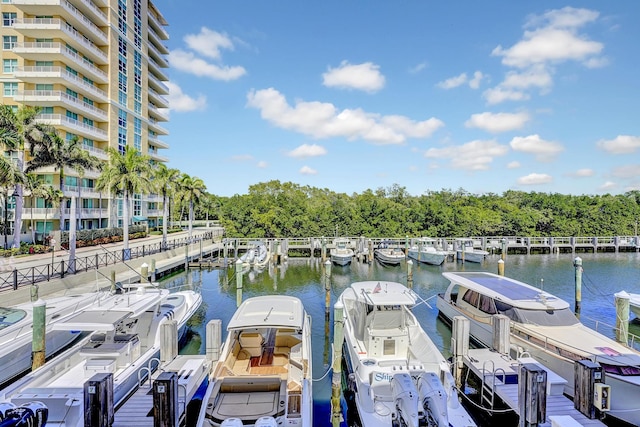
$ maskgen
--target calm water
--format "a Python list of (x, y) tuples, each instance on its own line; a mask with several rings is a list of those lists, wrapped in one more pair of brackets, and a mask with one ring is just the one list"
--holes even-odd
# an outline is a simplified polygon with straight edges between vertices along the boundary
[[(325, 375), (329, 367), (331, 324), (325, 320), (325, 297), (322, 262), (317, 259), (291, 259), (284, 265), (268, 268), (261, 272), (252, 271), (244, 274), (242, 298), (268, 294), (285, 294), (300, 297), (312, 319), (313, 365), (314, 389), (314, 426), (329, 426), (329, 400), (331, 392), (331, 375)], [(640, 253), (623, 253), (619, 254), (579, 254), (583, 262), (582, 305), (581, 320), (590, 326), (595, 325), (591, 318), (610, 325), (615, 325), (614, 294), (622, 290), (640, 293)], [(209, 271), (191, 270), (188, 275), (184, 273), (169, 280), (167, 286), (188, 282), (202, 287), (203, 305), (199, 314), (190, 321), (193, 335), (182, 353), (193, 354), (205, 354), (204, 340), (206, 323), (212, 319), (222, 319), (224, 329), (237, 307), (238, 294), (233, 270), (217, 270)], [(448, 271), (482, 271), (497, 272), (498, 256), (490, 256), (483, 264), (451, 262), (438, 266), (413, 263), (413, 289), (427, 302), (415, 308), (414, 313), (432, 339), (445, 355), (449, 355), (450, 329), (436, 317), (435, 295), (445, 290), (448, 284), (440, 273)], [(573, 307), (575, 286), (573, 261), (576, 255), (566, 254), (547, 255), (509, 255), (505, 264), (505, 275), (539, 287), (568, 301)], [(355, 262), (346, 267), (331, 266), (331, 305), (351, 282), (366, 280), (379, 280), (394, 281), (407, 284), (407, 266), (384, 267), (376, 262), (369, 265)], [(632, 322), (630, 332), (640, 336), (640, 327), (637, 322)], [(612, 336), (611, 328), (599, 326), (599, 330)]]

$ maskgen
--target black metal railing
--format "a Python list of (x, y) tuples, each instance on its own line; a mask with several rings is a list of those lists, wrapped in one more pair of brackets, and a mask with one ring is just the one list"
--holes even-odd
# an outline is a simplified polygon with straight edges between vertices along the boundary
[(125, 249), (124, 248), (113, 251), (100, 246), (105, 251), (82, 257), (76, 257), (73, 266), (64, 260), (50, 262), (35, 266), (20, 268), (15, 268), (8, 272), (0, 273), (0, 292), (11, 290), (16, 290), (20, 287), (59, 278), (63, 278), (67, 275), (82, 273), (102, 267), (152, 255), (208, 240), (212, 240), (220, 235), (217, 231), (208, 231), (190, 239), (188, 237), (169, 240), (163, 248), (162, 242), (151, 243)]

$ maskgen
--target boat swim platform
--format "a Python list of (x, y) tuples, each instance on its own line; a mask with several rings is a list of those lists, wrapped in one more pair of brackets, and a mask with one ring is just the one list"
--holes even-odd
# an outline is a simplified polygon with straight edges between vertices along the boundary
[(484, 376), (487, 387), (493, 388), (494, 394), (519, 416), (518, 386), (517, 382), (509, 381), (509, 378), (517, 377), (519, 364), (524, 363), (536, 364), (547, 372), (546, 418), (547, 422), (540, 425), (551, 425), (552, 420), (563, 426), (569, 426), (578, 425), (596, 427), (605, 427), (604, 423), (597, 419), (590, 419), (575, 408), (573, 401), (563, 394), (563, 390), (567, 381), (557, 374), (531, 358), (523, 358), (515, 360), (508, 356), (487, 348), (469, 349), (467, 356), (463, 357), (463, 364), (481, 381)]

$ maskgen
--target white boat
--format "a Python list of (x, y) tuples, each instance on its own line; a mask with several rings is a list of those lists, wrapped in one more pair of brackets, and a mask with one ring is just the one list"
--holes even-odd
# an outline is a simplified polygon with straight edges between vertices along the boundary
[(250, 242), (250, 246), (247, 251), (240, 258), (240, 259), (245, 267), (263, 267), (268, 263), (269, 259), (269, 252), (265, 243), (261, 241), (254, 241)]
[(336, 238), (333, 243), (334, 243), (334, 247), (330, 251), (330, 257), (332, 262), (337, 265), (341, 266), (345, 266), (351, 263), (352, 259), (354, 255), (354, 251), (349, 247), (350, 241), (348, 238)]
[(426, 426), (451, 427), (466, 427), (477, 425), (460, 403), (448, 363), (418, 322), (411, 310), (418, 298), (414, 292), (399, 283), (392, 282), (366, 281), (353, 283), (338, 297), (344, 309), (344, 357), (346, 361), (348, 378), (348, 389), (354, 396), (354, 401), (362, 426), (369, 427), (400, 425), (410, 427)]
[(441, 265), (446, 259), (449, 254), (449, 252), (439, 247), (436, 240), (432, 238), (420, 238), (414, 240), (408, 251), (409, 258), (432, 265)]
[(579, 360), (588, 359), (601, 365), (604, 373), (604, 382), (611, 387), (611, 409), (607, 415), (623, 420), (634, 425), (640, 425), (640, 406), (637, 401), (640, 394), (640, 353), (587, 327), (579, 321), (570, 309), (569, 303), (542, 290), (516, 280), (485, 272), (442, 273), (451, 282), (444, 294), (438, 294), (437, 303), (439, 315), (449, 322), (455, 316), (463, 316), (470, 319), (470, 335), (482, 344), (489, 347), (493, 343), (492, 322), (495, 314), (503, 314), (510, 318), (510, 344), (517, 357), (526, 352), (566, 380), (565, 395), (574, 396), (574, 363)]
[[(0, 307), (0, 367), (0, 385), (32, 369), (31, 368), (33, 317), (33, 301), (11, 307)], [(45, 347), (45, 354), (48, 358), (62, 350), (80, 337), (79, 331), (53, 331), (53, 325), (57, 322), (63, 321), (72, 315), (93, 305), (100, 306), (107, 305), (110, 297), (108, 292), (91, 292), (44, 299), (46, 316)]]
[(390, 265), (399, 265), (405, 258), (405, 254), (403, 250), (397, 247), (392, 247), (385, 243), (381, 243), (379, 247), (374, 250), (374, 256), (381, 264)]
[(250, 298), (242, 303), (228, 324), (226, 339), (220, 353), (220, 358), (213, 367), (208, 388), (204, 397), (198, 420), (197, 427), (223, 426), (227, 427), (238, 426), (275, 427), (279, 426), (312, 427), (312, 370), (311, 321), (300, 299), (290, 296), (270, 295)]
[(468, 262), (482, 263), (486, 257), (490, 252), (481, 249), (475, 248), (473, 240), (471, 239), (458, 238), (456, 241), (456, 256), (458, 260), (462, 260)]
[(635, 314), (636, 318), (640, 320), (640, 294), (633, 293), (629, 293), (629, 299), (630, 311)]
[(140, 285), (136, 291), (119, 295), (119, 300), (108, 307), (91, 307), (53, 325), (54, 330), (69, 331), (73, 330), (91, 332), (88, 336), (32, 372), (0, 391), (0, 403), (17, 406), (34, 401), (42, 403), (48, 410), (47, 426), (75, 427), (84, 425), (84, 385), (95, 373), (113, 373), (113, 406), (118, 407), (139, 385), (141, 380), (150, 375), (158, 366), (161, 341), (161, 325), (176, 321), (178, 331), (184, 331), (187, 321), (201, 304), (201, 295), (193, 291), (184, 291), (171, 293), (167, 290)]

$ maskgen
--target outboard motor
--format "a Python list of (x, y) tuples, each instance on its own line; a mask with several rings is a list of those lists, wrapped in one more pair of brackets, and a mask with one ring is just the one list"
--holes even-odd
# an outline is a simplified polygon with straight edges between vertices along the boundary
[(398, 373), (393, 375), (391, 382), (391, 388), (393, 397), (400, 422), (407, 427), (419, 427), (420, 419), (418, 411), (418, 393), (413, 378), (407, 373)]
[(16, 405), (10, 402), (0, 402), (0, 422), (6, 420), (8, 415), (7, 414), (8, 412), (16, 407)]
[(12, 408), (6, 411), (5, 419), (0, 422), (0, 427), (41, 427), (45, 426), (48, 418), (48, 409), (42, 402), (34, 401), (33, 402), (29, 402), (17, 407)]
[(238, 418), (230, 418), (226, 419), (221, 423), (221, 427), (242, 427), (243, 425), (242, 420)]
[(278, 424), (276, 420), (272, 417), (271, 417), (265, 416), (267, 417), (261, 417), (256, 421), (255, 426), (256, 427), (278, 427)]
[(427, 424), (442, 427), (449, 427), (447, 404), (447, 394), (437, 374), (430, 372), (423, 372), (418, 378), (418, 391), (421, 404), (425, 412), (427, 419)]

